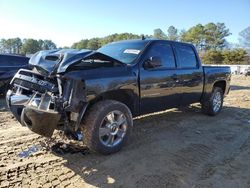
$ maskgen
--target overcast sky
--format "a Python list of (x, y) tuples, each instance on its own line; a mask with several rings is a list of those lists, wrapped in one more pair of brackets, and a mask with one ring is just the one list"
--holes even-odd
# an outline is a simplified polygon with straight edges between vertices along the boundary
[(53, 41), (60, 47), (67, 46), (71, 46), (73, 43), (83, 39), (95, 37), (103, 37), (115, 33), (129, 32), (137, 34), (152, 34), (154, 29), (160, 28), (165, 32), (170, 25), (172, 25), (179, 29), (187, 29), (199, 23), (204, 24), (211, 22), (224, 22), (232, 34), (231, 36), (227, 38), (229, 42), (238, 43), (239, 32), (250, 25), (250, 0), (208, 0), (204, 1), (198, 0), (103, 0), (24, 0), (0, 0), (0, 38), (11, 38), (15, 37), (41, 39), (49, 39)]

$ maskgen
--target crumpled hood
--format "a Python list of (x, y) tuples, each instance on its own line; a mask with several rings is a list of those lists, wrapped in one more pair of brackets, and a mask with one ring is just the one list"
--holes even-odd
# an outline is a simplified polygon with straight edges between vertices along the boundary
[(125, 64), (111, 57), (101, 53), (97, 51), (93, 51), (85, 49), (81, 50), (71, 49), (64, 49), (62, 50), (48, 50), (40, 51), (35, 54), (30, 58), (29, 63), (31, 66), (35, 67), (39, 70), (41, 70), (45, 73), (49, 75), (57, 74), (58, 73), (62, 73), (66, 71), (66, 69), (77, 62), (82, 59), (100, 59), (113, 62), (117, 62), (123, 64)]

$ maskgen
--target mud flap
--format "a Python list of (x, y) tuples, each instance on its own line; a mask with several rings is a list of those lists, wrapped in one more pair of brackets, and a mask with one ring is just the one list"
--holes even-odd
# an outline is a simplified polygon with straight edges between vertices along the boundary
[(61, 116), (58, 112), (45, 111), (36, 109), (31, 107), (26, 107), (22, 110), (21, 119), (21, 124), (28, 127), (30, 130), (38, 134), (46, 137), (50, 137), (52, 136), (55, 129), (56, 128)]

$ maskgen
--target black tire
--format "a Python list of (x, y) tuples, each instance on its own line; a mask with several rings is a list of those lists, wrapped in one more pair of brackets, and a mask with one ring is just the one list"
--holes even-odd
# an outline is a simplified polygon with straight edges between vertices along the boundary
[(8, 91), (10, 88), (9, 82), (8, 84), (6, 84), (4, 92), (4, 96), (5, 98)]
[[(128, 107), (124, 104), (117, 101), (111, 100), (104, 100), (95, 104), (88, 110), (86, 115), (84, 118), (82, 126), (81, 126), (83, 131), (84, 137), (84, 143), (86, 144), (89, 149), (95, 152), (103, 154), (109, 154), (117, 152), (121, 149), (128, 139), (129, 135), (130, 135), (133, 124), (132, 115)], [(126, 121), (126, 125), (122, 125), (122, 126), (126, 126), (126, 131), (123, 132), (123, 138), (118, 137), (118, 134), (116, 138), (122, 139), (117, 144), (113, 146), (109, 146), (105, 145), (104, 141), (100, 138), (99, 131), (102, 128), (103, 124), (105, 124), (105, 129), (107, 129), (107, 125), (107, 124), (104, 123), (104, 119), (108, 121), (107, 116), (112, 113), (115, 111), (116, 112), (121, 112), (123, 117)], [(107, 133), (109, 134), (102, 137), (104, 137), (110, 135), (111, 135), (111, 133)], [(110, 126), (114, 123), (110, 123), (108, 126)], [(109, 127), (110, 132), (112, 129)], [(113, 115), (114, 120), (115, 116)], [(113, 140), (114, 142), (114, 137)]]
[[(221, 110), (223, 105), (223, 90), (219, 87), (214, 87), (212, 92), (210, 96), (206, 100), (202, 102), (202, 112), (208, 115), (213, 116), (217, 115)], [(215, 104), (214, 101), (216, 96), (220, 96), (220, 101), (221, 99), (220, 105), (218, 105), (218, 108), (215, 108)]]
[(2, 87), (0, 95), (3, 95), (1, 96), (5, 97), (7, 92), (9, 88), (9, 83), (7, 83), (3, 86)]

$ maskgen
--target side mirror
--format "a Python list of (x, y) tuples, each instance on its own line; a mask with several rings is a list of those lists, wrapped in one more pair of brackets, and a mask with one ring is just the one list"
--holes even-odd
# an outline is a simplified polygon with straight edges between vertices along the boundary
[(161, 67), (162, 66), (162, 62), (161, 58), (157, 56), (152, 56), (154, 57), (151, 57), (144, 62), (144, 68), (146, 69), (150, 69), (158, 67)]

